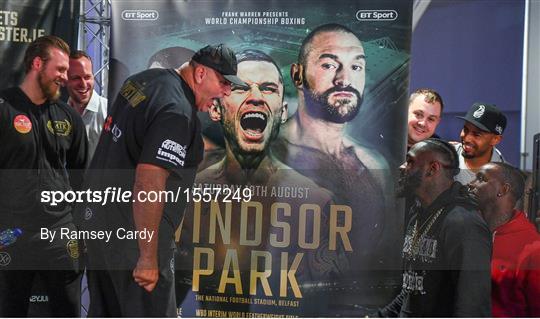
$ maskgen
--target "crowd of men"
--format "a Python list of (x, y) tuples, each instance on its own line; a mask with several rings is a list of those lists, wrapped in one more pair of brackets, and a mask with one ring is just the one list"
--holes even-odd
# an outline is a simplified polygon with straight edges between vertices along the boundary
[[(41, 276), (50, 299), (52, 316), (80, 317), (80, 284), (83, 271), (86, 267), (90, 297), (90, 316), (107, 317), (176, 316), (174, 233), (180, 225), (187, 202), (145, 202), (134, 196), (133, 202), (87, 203), (74, 207), (66, 203), (55, 205), (38, 201), (41, 192), (80, 189), (133, 189), (133, 193), (188, 188), (196, 181), (216, 183), (282, 185), (291, 182), (320, 187), (320, 201), (344, 200), (363, 209), (351, 222), (356, 225), (353, 240), (365, 255), (347, 255), (345, 262), (310, 265), (321, 271), (310, 275), (320, 277), (355, 271), (354, 267), (368, 258), (375, 261), (385, 258), (367, 243), (367, 237), (378, 242), (386, 235), (376, 228), (388, 197), (393, 196), (387, 160), (375, 150), (348, 138), (344, 127), (358, 115), (364, 96), (366, 58), (362, 43), (351, 30), (335, 23), (314, 28), (301, 45), (298, 61), (291, 66), (291, 76), (298, 95), (298, 109), (290, 118), (284, 96), (283, 76), (274, 59), (259, 50), (246, 50), (236, 54), (224, 44), (203, 47), (175, 69), (152, 68), (128, 77), (112, 104), (95, 92), (91, 58), (83, 51), (71, 52), (66, 42), (54, 36), (43, 36), (30, 44), (24, 58), (26, 74), (21, 85), (0, 91), (0, 139), (4, 149), (0, 156), (0, 230), (23, 226), (24, 232), (15, 244), (0, 249), (10, 255), (10, 262), (0, 268), (0, 317), (27, 316), (33, 280)], [(447, 142), (434, 134), (443, 117), (443, 97), (433, 89), (417, 89), (409, 99), (407, 153), (397, 183), (397, 196), (407, 197), (407, 222), (403, 247), (403, 279), (401, 291), (390, 304), (370, 314), (377, 316), (448, 317), (505, 317), (540, 316), (540, 235), (516, 205), (524, 193), (524, 175), (506, 162), (496, 146), (502, 141), (507, 119), (493, 103), (474, 103), (465, 116), (459, 142)], [(154, 235), (154, 239), (77, 241), (58, 237), (45, 241), (39, 238), (42, 227), (55, 231), (63, 228), (93, 231), (123, 228)], [(224, 129), (225, 150), (197, 176), (197, 169), (204, 156), (203, 129), (196, 112), (205, 112)], [(60, 87), (65, 84), (69, 97), (66, 103), (60, 100)], [(325, 176), (315, 169), (323, 162), (331, 175)], [(354, 172), (335, 177), (335, 171)], [(339, 259), (338, 252), (324, 260)]]

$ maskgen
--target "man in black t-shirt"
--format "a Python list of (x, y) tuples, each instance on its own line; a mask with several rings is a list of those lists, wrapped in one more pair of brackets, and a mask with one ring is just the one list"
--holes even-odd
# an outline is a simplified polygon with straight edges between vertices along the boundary
[[(122, 201), (109, 199), (107, 203), (88, 203), (79, 210), (80, 227), (91, 234), (110, 234), (103, 239), (87, 240), (90, 305), (89, 316), (168, 317), (176, 316), (174, 288), (174, 232), (179, 225), (186, 204), (183, 191), (192, 186), (197, 167), (202, 158), (203, 148), (200, 123), (196, 115), (196, 111), (206, 111), (215, 99), (231, 94), (231, 84), (244, 85), (243, 81), (236, 77), (237, 65), (233, 51), (223, 45), (204, 47), (178, 69), (150, 69), (134, 75), (127, 79), (116, 98), (105, 124), (101, 138), (85, 180), (85, 188), (94, 191), (101, 190), (104, 198), (108, 192), (132, 191), (132, 195)], [(176, 196), (156, 198), (151, 194), (164, 194), (163, 191), (172, 191)]]
[[(82, 182), (82, 173), (86, 165), (87, 151), (86, 132), (82, 119), (72, 108), (59, 100), (61, 84), (67, 80), (70, 48), (63, 40), (54, 36), (45, 36), (37, 39), (29, 45), (24, 58), (26, 74), (21, 86), (5, 89), (0, 92), (0, 163), (0, 230), (19, 227), (23, 232), (16, 242), (4, 248), (0, 254), (0, 317), (27, 317), (32, 287), (36, 279), (40, 278), (50, 305), (50, 315), (56, 317), (78, 317), (80, 313), (80, 293), (81, 275), (78, 243), (76, 239), (58, 236), (61, 230), (75, 230), (72, 217), (72, 204), (64, 202), (53, 204), (47, 200), (46, 195), (52, 192), (65, 193), (79, 187)], [(50, 237), (54, 232), (58, 235)]]

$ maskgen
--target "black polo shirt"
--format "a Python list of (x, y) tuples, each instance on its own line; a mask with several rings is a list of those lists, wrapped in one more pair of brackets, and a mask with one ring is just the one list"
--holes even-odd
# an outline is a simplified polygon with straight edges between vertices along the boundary
[[(167, 181), (167, 189), (176, 192), (180, 186), (181, 192), (176, 202), (168, 200), (165, 204), (162, 218), (159, 228), (159, 249), (169, 249), (173, 241), (174, 233), (180, 222), (186, 205), (185, 196), (183, 190), (192, 186), (198, 164), (202, 160), (204, 148), (201, 133), (201, 125), (198, 119), (193, 92), (174, 69), (150, 69), (131, 76), (126, 81), (115, 99), (106, 122), (90, 167), (85, 177), (85, 189), (106, 191), (114, 188), (118, 191), (132, 191), (135, 179), (135, 167), (141, 163), (152, 164), (169, 170), (171, 174)], [(133, 198), (126, 202), (111, 202), (110, 194), (107, 203), (87, 203), (78, 210), (78, 220), (83, 230), (109, 230), (115, 232), (120, 228), (135, 230), (132, 210)], [(134, 250), (138, 250), (137, 240), (116, 240), (113, 233), (110, 243), (105, 243), (107, 252)]]

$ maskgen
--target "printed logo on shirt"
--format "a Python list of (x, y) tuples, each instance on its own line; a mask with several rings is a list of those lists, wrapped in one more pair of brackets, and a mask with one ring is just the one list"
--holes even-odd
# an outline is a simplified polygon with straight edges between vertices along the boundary
[(91, 219), (93, 215), (93, 211), (88, 207), (86, 207), (84, 217), (85, 220), (89, 220)]
[(164, 160), (175, 165), (176, 166), (181, 165), (179, 166), (184, 166), (184, 160), (186, 156), (186, 152), (187, 146), (183, 146), (171, 140), (167, 139), (167, 140), (163, 141), (161, 145), (158, 149), (156, 159)]
[(140, 103), (146, 99), (146, 97), (143, 92), (142, 90), (142, 86), (138, 83), (130, 81), (129, 81), (124, 84), (120, 91), (121, 96), (123, 96), (134, 109), (139, 103)]
[(112, 138), (114, 142), (117, 142), (120, 137), (122, 136), (122, 132), (116, 124), (114, 124), (112, 129), (111, 132), (113, 134), (113, 138)]
[(68, 241), (66, 245), (67, 251), (70, 257), (74, 259), (78, 259), (79, 257), (79, 250), (78, 241), (73, 239), (72, 239)]
[(11, 260), (11, 256), (6, 252), (0, 252), (0, 266), (6, 266), (10, 264)]
[(112, 123), (112, 116), (108, 115), (110, 116), (107, 116), (106, 120), (103, 127), (103, 130), (107, 132), (110, 132)]
[(30, 132), (32, 128), (32, 124), (29, 118), (25, 115), (18, 115), (14, 118), (13, 125), (17, 132), (21, 133), (22, 134), (26, 134)]
[(29, 301), (32, 303), (41, 303), (48, 302), (49, 300), (47, 295), (34, 295), (30, 297)]
[(70, 135), (72, 130), (72, 126), (69, 121), (66, 118), (65, 120), (57, 121), (50, 121), (50, 119), (47, 123), (47, 128), (49, 132), (55, 135), (60, 136), (68, 136)]
[(182, 158), (185, 159), (186, 153), (186, 146), (183, 146), (171, 140), (167, 139), (162, 143), (161, 148), (173, 152)]

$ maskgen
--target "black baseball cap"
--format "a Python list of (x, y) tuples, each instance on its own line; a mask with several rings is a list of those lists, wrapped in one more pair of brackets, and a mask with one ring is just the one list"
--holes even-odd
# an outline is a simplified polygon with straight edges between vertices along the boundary
[(505, 129), (507, 121), (506, 117), (504, 116), (496, 106), (492, 104), (482, 103), (477, 102), (473, 104), (465, 116), (460, 116), (456, 117), (469, 122), (484, 131), (490, 132), (498, 135), (502, 135)]
[(223, 44), (219, 44), (217, 45), (209, 45), (197, 51), (191, 59), (196, 62), (211, 68), (223, 75), (226, 80), (236, 85), (242, 86), (246, 86), (248, 85), (237, 76), (237, 62), (235, 54), (232, 49)]

